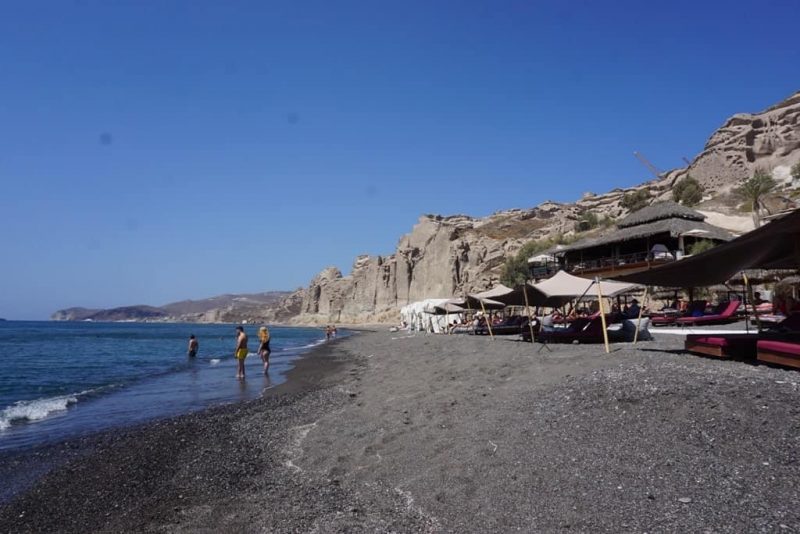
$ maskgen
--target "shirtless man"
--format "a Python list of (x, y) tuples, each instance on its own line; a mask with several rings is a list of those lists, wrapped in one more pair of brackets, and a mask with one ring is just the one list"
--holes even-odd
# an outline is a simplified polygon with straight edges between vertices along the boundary
[(245, 379), (245, 359), (248, 353), (247, 342), (248, 342), (248, 338), (242, 326), (236, 326), (237, 338), (235, 350), (235, 357), (237, 360), (237, 378), (241, 379)]
[(191, 334), (188, 344), (188, 357), (192, 358), (196, 357), (197, 353), (199, 349), (199, 344), (194, 334)]

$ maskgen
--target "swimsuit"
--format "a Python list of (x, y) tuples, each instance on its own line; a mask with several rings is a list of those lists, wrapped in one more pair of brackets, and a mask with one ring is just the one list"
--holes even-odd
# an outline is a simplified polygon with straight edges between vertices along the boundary
[(236, 358), (239, 359), (245, 359), (248, 354), (248, 349), (246, 348), (241, 348), (236, 351)]
[(188, 354), (189, 357), (196, 357), (197, 353), (197, 350), (190, 350)]

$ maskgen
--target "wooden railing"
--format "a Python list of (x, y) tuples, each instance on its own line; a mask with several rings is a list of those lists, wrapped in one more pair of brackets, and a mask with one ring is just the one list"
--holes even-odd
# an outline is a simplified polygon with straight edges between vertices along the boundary
[(653, 254), (649, 252), (641, 252), (611, 257), (607, 257), (594, 260), (589, 260), (567, 265), (567, 271), (574, 272), (593, 271), (622, 269), (632, 265), (637, 265), (651, 263), (663, 263), (675, 260), (675, 255), (664, 253)]

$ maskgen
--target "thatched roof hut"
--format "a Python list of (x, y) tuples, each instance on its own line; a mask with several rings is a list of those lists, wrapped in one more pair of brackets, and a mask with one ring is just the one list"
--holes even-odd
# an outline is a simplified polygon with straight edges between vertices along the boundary
[(675, 202), (669, 201), (665, 201), (656, 203), (630, 214), (616, 224), (618, 228), (626, 228), (656, 221), (671, 219), (677, 219), (703, 222), (706, 218), (706, 216), (696, 211)]
[(689, 236), (699, 239), (707, 239), (719, 241), (729, 241), (734, 237), (731, 233), (723, 229), (704, 222), (673, 218), (664, 220), (659, 220), (634, 226), (625, 227), (604, 236), (584, 239), (558, 249), (558, 252), (576, 251), (616, 243), (639, 239), (661, 234), (668, 234), (672, 237)]
[(654, 262), (672, 261), (685, 256), (687, 247), (698, 241), (707, 240), (717, 243), (730, 241), (734, 236), (728, 231), (705, 222), (706, 216), (685, 206), (669, 201), (651, 205), (631, 214), (619, 222), (616, 231), (597, 237), (588, 237), (552, 251), (561, 258), (562, 268), (586, 273), (605, 274), (649, 268)]

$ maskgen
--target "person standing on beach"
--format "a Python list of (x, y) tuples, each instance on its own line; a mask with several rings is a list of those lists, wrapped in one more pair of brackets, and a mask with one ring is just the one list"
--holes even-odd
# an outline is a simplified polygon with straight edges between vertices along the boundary
[(236, 326), (237, 338), (235, 352), (235, 357), (237, 360), (237, 378), (241, 379), (245, 379), (245, 368), (244, 363), (248, 353), (247, 342), (248, 344), (248, 338), (242, 326)]
[(259, 330), (259, 339), (260, 343), (258, 351), (264, 365), (264, 371), (265, 375), (268, 371), (269, 365), (269, 358), (271, 353), (270, 346), (270, 332), (266, 326), (262, 326)]
[(199, 343), (196, 338), (194, 334), (191, 334), (189, 339), (188, 346), (188, 357), (193, 359), (197, 355), (199, 348)]

